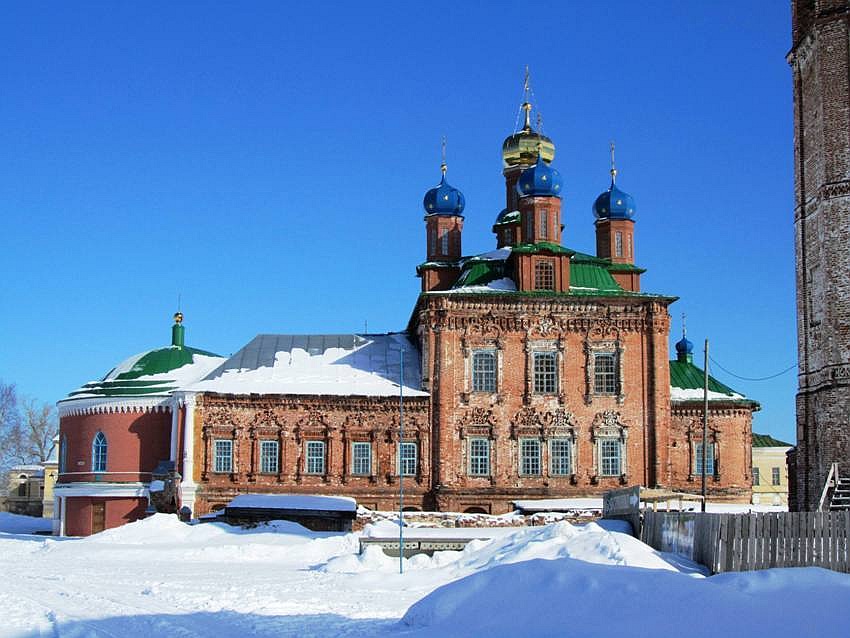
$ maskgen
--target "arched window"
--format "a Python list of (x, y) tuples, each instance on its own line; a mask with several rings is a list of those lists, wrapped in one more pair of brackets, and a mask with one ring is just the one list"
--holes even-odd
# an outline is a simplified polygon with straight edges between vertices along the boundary
[(60, 441), (59, 456), (59, 473), (61, 474), (66, 472), (67, 456), (67, 437), (63, 435)]
[(98, 432), (94, 438), (92, 448), (92, 472), (105, 472), (107, 463), (107, 441), (105, 436), (102, 432)]

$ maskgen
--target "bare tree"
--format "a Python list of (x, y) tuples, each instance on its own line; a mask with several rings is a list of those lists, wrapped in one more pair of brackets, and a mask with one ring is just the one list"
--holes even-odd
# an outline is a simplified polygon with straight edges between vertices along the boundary
[(43, 404), (31, 399), (23, 401), (19, 399), (14, 385), (0, 382), (0, 476), (13, 466), (19, 464), (39, 463), (47, 459), (53, 448), (53, 439), (58, 431), (58, 427), (54, 407), (49, 404)]

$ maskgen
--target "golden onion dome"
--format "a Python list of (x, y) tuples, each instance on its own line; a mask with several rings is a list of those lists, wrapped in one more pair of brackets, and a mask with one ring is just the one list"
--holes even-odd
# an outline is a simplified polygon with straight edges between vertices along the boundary
[(549, 164), (553, 161), (555, 154), (555, 146), (552, 140), (546, 136), (536, 131), (531, 127), (530, 118), (531, 105), (528, 101), (521, 106), (525, 111), (525, 123), (521, 130), (507, 137), (503, 144), (502, 152), (503, 162), (505, 167), (521, 165), (534, 165), (537, 161), (539, 148), (543, 160)]

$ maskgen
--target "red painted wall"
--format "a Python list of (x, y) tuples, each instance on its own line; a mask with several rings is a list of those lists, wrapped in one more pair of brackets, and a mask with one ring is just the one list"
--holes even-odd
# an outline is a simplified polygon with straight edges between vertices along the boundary
[[(160, 461), (170, 458), (171, 412), (127, 412), (68, 416), (60, 418), (60, 434), (67, 443), (65, 474), (60, 475), (59, 483), (99, 480), (123, 482), (150, 481), (150, 473)], [(92, 443), (97, 431), (102, 431), (107, 439), (108, 447), (106, 473), (92, 474)]]
[(129, 497), (122, 498), (73, 497), (67, 499), (65, 510), (65, 534), (69, 536), (86, 536), (92, 534), (92, 502), (105, 502), (105, 528), (110, 529), (144, 518), (147, 505), (146, 499)]

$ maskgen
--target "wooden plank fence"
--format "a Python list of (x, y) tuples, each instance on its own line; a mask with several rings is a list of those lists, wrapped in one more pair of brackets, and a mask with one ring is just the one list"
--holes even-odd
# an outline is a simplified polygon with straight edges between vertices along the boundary
[(812, 512), (725, 514), (685, 512), (657, 512), (644, 510), (640, 539), (657, 550), (679, 553), (707, 567), (714, 573), (784, 567), (816, 566), (850, 574), (850, 511), (836, 512)]

